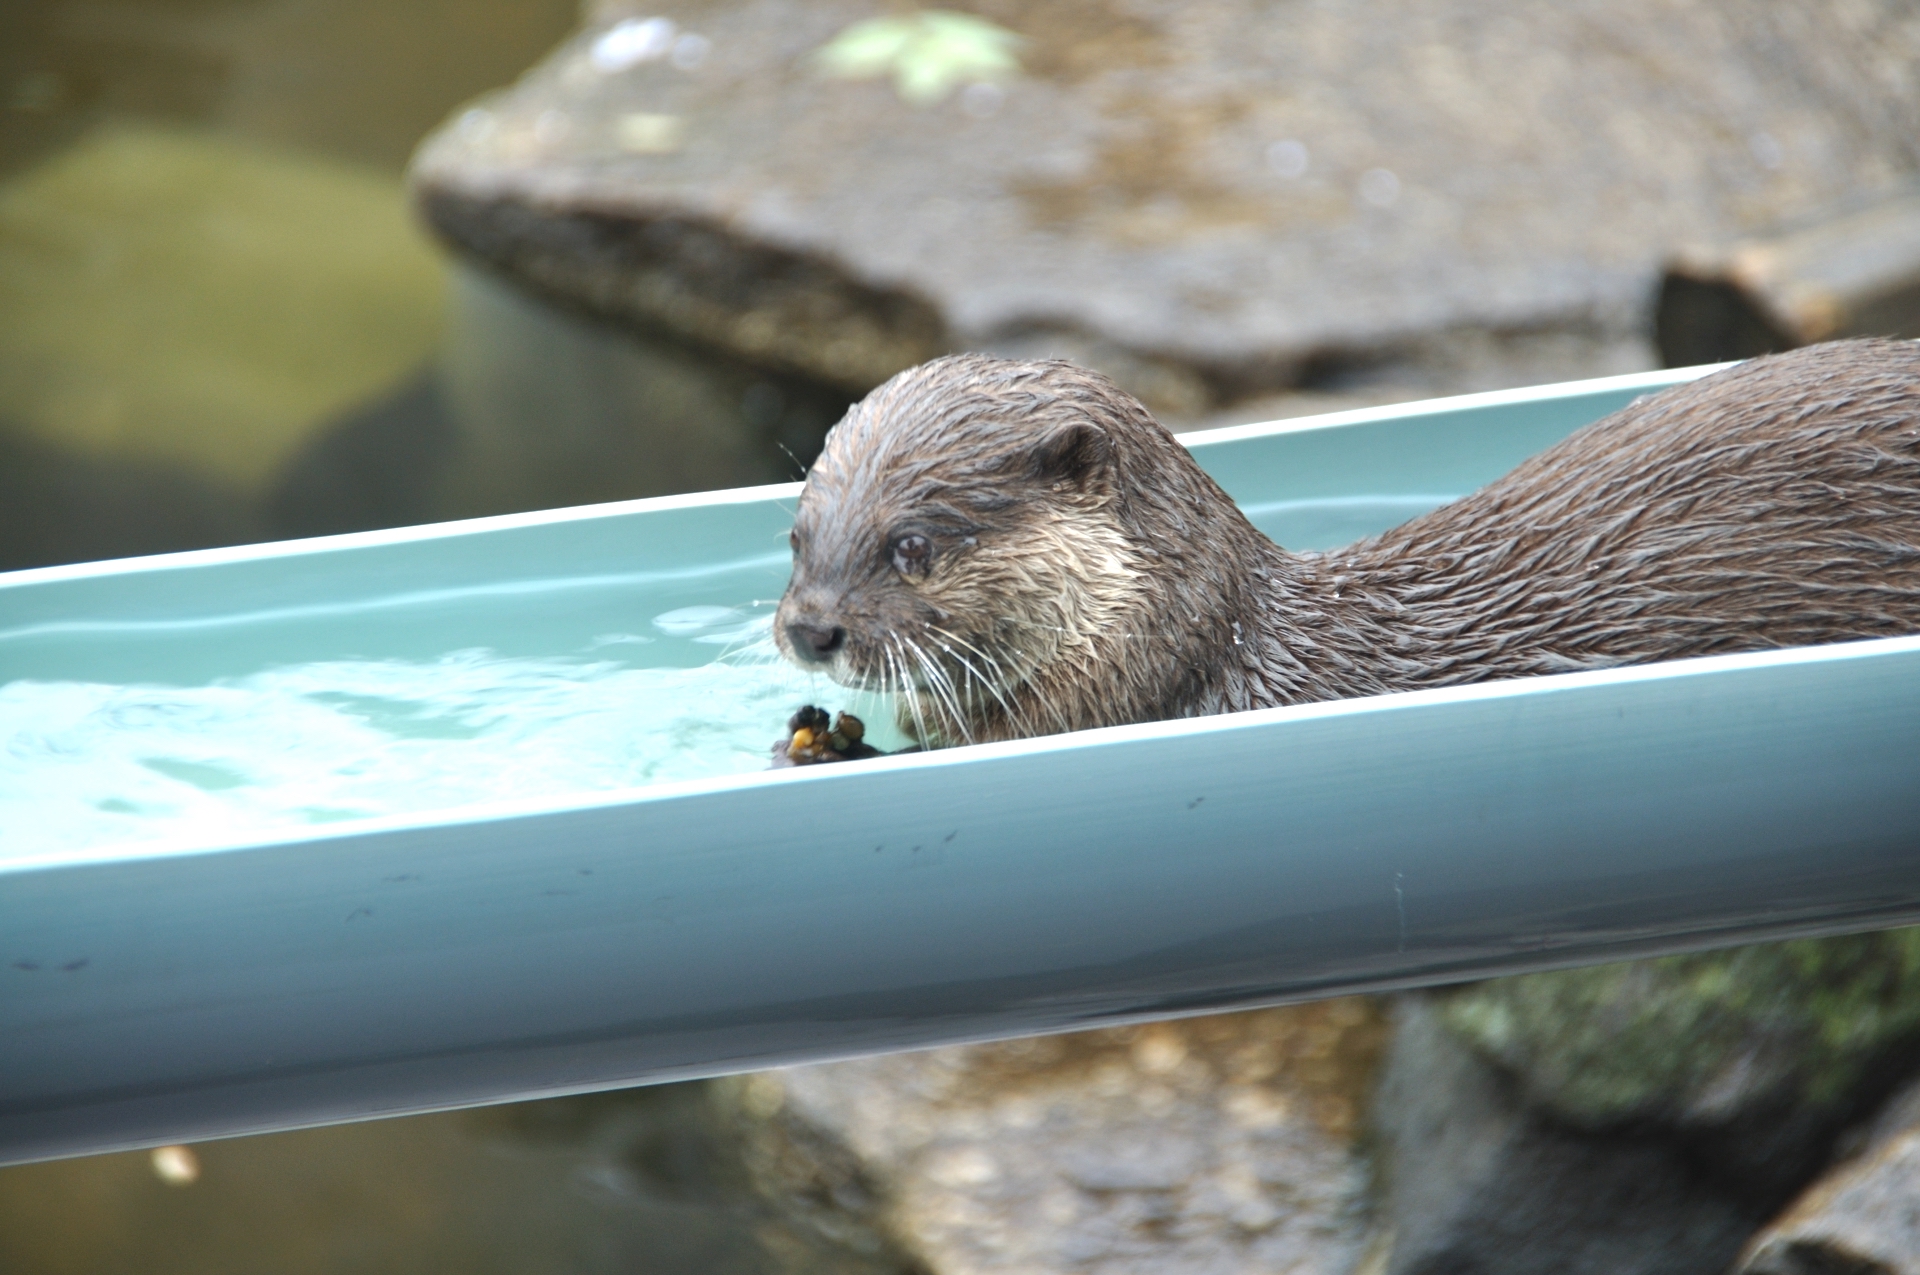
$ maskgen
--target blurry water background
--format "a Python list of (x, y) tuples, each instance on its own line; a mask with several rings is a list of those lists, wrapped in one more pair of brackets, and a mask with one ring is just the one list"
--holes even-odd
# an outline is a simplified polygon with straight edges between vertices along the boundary
[[(411, 216), (401, 178), (411, 150), (455, 105), (513, 78), (563, 37), (579, 16), (570, 0), (480, 0), (476, 3), (289, 0), (30, 0), (9, 5), (0, 55), (0, 569), (106, 557), (792, 478), (846, 400), (686, 349), (638, 344), (453, 267)], [(537, 436), (553, 462), (516, 467), (517, 481), (447, 497), (439, 485), (465, 427), (469, 439), (519, 431)], [(748, 421), (777, 417), (748, 443)]]
[(575, 9), (563, 0), (490, 0), (412, 4), (163, 0), (118, 4), (29, 0), (11, 5), (0, 50), (0, 286), (0, 566), (21, 566), (265, 538), (276, 530), (266, 505), (298, 456), (353, 410), (388, 397), (431, 358), (446, 332), (447, 267), (409, 216), (400, 176), (413, 145), (454, 104), (510, 77), (569, 28)]

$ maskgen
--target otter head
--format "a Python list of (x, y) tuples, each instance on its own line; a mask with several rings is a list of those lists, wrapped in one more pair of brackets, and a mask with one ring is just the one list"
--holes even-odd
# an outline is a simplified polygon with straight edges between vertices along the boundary
[(1160, 587), (1152, 577), (1170, 565), (1134, 523), (1127, 472), (1146, 470), (1178, 489), (1194, 475), (1222, 504), (1226, 500), (1144, 408), (1099, 375), (1059, 362), (1020, 362), (963, 354), (902, 372), (857, 404), (830, 434), (801, 494), (792, 531), (793, 574), (775, 619), (775, 641), (790, 660), (847, 686), (895, 694), (901, 727), (929, 746), (1082, 728), (1111, 717), (1106, 673), (1128, 682), (1126, 640), (1155, 628)]

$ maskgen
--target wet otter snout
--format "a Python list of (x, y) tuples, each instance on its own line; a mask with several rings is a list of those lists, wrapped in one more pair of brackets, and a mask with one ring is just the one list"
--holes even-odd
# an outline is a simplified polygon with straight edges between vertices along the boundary
[(788, 649), (799, 662), (806, 664), (829, 664), (845, 646), (848, 632), (842, 625), (824, 623), (818, 617), (808, 616), (788, 621), (784, 627)]

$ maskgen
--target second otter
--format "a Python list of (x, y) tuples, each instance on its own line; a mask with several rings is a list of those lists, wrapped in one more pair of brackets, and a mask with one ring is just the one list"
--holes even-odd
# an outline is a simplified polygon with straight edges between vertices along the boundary
[(901, 726), (927, 747), (1667, 659), (1920, 632), (1920, 344), (1854, 340), (1756, 360), (1639, 401), (1575, 434), (1475, 493), (1340, 551), (1292, 554), (1263, 537), (1166, 429), (1104, 377), (1066, 364), (954, 355), (899, 374), (856, 405), (831, 433), (800, 498), (792, 536), (795, 568), (774, 625), (783, 654), (848, 686), (896, 693)]

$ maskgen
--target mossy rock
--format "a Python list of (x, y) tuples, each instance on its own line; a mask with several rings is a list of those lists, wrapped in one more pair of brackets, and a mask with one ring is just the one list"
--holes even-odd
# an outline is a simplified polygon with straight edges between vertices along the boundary
[(1439, 1008), (1449, 1030), (1517, 1078), (1528, 1103), (1572, 1125), (1596, 1130), (1636, 1126), (1706, 1129), (1730, 1126), (1764, 1112), (1845, 1113), (1859, 1104), (1861, 1086), (1878, 1084), (1889, 1067), (1920, 1035), (1920, 929), (1902, 929), (1830, 939), (1804, 940), (1493, 980), (1442, 994)]
[(436, 350), (443, 326), (444, 272), (432, 248), (413, 226), (400, 184), (377, 171), (194, 130), (119, 123), (102, 126), (77, 144), (0, 185), (0, 413), (37, 441), (79, 457), (174, 466), (248, 496), (261, 493), (319, 426), (394, 387)]

